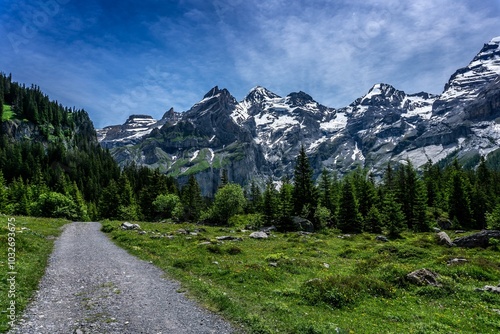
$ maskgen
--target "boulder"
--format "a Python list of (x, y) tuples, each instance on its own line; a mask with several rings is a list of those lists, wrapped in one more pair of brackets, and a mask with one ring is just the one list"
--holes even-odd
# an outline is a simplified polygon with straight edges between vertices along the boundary
[(496, 230), (483, 230), (483, 231), (468, 236), (457, 238), (452, 242), (459, 247), (471, 248), (480, 247), (485, 248), (489, 246), (489, 240), (492, 238), (496, 238), (500, 239), (500, 231)]
[(439, 276), (438, 274), (430, 270), (423, 268), (425, 269), (420, 269), (412, 272), (410, 273), (406, 276), (408, 280), (414, 284), (419, 285), (429, 285), (437, 287), (441, 286), (441, 284), (436, 280)]
[(493, 286), (487, 285), (483, 287), (485, 288), (480, 289), (476, 289), (476, 291), (486, 292), (499, 293), (500, 295), (500, 286)]
[(293, 230), (298, 231), (314, 232), (314, 226), (311, 221), (308, 220), (304, 218), (296, 216), (292, 217), (292, 222)]
[(220, 236), (215, 238), (217, 239), (215, 240), (222, 241), (242, 241), (242, 239), (238, 237), (230, 236)]
[(446, 232), (443, 231), (438, 233), (437, 234), (436, 236), (438, 240), (438, 244), (443, 245), (450, 246), (448, 247), (454, 246), (453, 241), (452, 243), (451, 239)]
[(264, 232), (260, 231), (256, 232), (251, 233), (249, 237), (251, 238), (258, 239), (266, 239), (268, 238), (268, 234)]
[(272, 225), (274, 226), (262, 227), (260, 230), (260, 231), (268, 234), (273, 231), (277, 231), (277, 230), (276, 226)]
[(379, 236), (375, 236), (377, 237), (375, 238), (377, 241), (388, 242), (389, 240), (388, 238), (382, 235), (377, 235)]
[(449, 266), (451, 265), (460, 264), (468, 262), (467, 259), (463, 258), (454, 258), (452, 259), (448, 261), (447, 260), (447, 265)]
[(128, 222), (125, 222), (121, 224), (121, 228), (124, 230), (140, 230), (140, 226), (137, 224), (132, 224)]

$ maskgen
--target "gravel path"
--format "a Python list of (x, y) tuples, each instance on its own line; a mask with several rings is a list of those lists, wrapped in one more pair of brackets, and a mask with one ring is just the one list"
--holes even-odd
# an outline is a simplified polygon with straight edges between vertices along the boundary
[(62, 333), (66, 334), (99, 333), (155, 333), (232, 333), (233, 329), (223, 320), (198, 306), (179, 292), (180, 284), (163, 278), (163, 272), (149, 263), (139, 260), (114, 244), (101, 232), (99, 223), (73, 223), (66, 226), (64, 231), (56, 243), (45, 275), (34, 300), (28, 307), (18, 325), (8, 333)]

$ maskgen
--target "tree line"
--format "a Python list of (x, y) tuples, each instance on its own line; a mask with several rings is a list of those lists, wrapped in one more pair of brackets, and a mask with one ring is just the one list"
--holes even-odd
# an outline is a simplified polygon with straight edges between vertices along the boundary
[[(294, 174), (277, 182), (270, 179), (263, 185), (255, 181), (245, 187), (231, 183), (223, 171), (221, 177), (222, 184), (212, 199), (202, 197), (199, 185), (194, 176), (181, 188), (173, 178), (149, 168), (132, 164), (120, 169), (109, 152), (98, 144), (93, 125), (86, 111), (66, 108), (48, 98), (37, 86), (26, 87), (12, 82), (11, 76), (0, 74), (0, 112), (7, 105), (14, 114), (1, 125), (0, 150), (0, 213), (66, 218), (74, 220), (90, 220), (109, 219), (158, 221), (167, 219), (225, 225), (234, 224), (237, 219), (249, 220), (255, 225), (274, 225), (284, 231), (296, 229), (296, 217), (307, 218), (316, 229), (337, 228), (346, 233), (373, 232), (397, 236), (404, 230), (427, 231), (439, 221), (448, 222), (456, 228), (469, 229), (498, 228), (500, 224), (500, 172), (492, 168), (481, 157), (477, 168), (465, 168), (456, 160), (445, 166), (429, 162), (418, 172), (409, 161), (389, 164), (378, 179), (367, 169), (358, 168), (343, 176), (324, 170), (316, 182), (304, 148), (297, 154)], [(13, 138), (11, 122), (16, 122), (17, 126), (33, 125), (30, 136)]]

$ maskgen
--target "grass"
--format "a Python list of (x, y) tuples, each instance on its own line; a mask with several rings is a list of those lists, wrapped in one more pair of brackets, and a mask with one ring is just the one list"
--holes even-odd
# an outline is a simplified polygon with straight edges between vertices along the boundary
[(3, 105), (3, 110), (2, 121), (6, 121), (12, 119), (14, 116), (14, 112), (12, 111), (12, 107), (9, 105)]
[(0, 307), (1, 313), (0, 328), (0, 332), (5, 332), (9, 329), (7, 308), (9, 307), (11, 300), (15, 301), (15, 312), (18, 319), (21, 316), (22, 312), (38, 287), (39, 282), (45, 271), (49, 255), (52, 251), (54, 239), (60, 235), (62, 226), (69, 222), (61, 219), (32, 218), (30, 217), (15, 217), (15, 249), (16, 261), (14, 270), (18, 273), (15, 276), (15, 298), (9, 298), (10, 285), (7, 280), (10, 276), (8, 273), (12, 271), (9, 267), (7, 260), (9, 230), (8, 227), (9, 218), (12, 222), (12, 217), (0, 216), (0, 244), (3, 248), (0, 260)]
[[(385, 243), (374, 240), (376, 235), (363, 234), (342, 239), (333, 231), (303, 236), (296, 233), (275, 233), (267, 240), (255, 240), (248, 237), (250, 231), (233, 230), (217, 227), (204, 227), (193, 235), (177, 233), (180, 228), (193, 231), (201, 227), (194, 225), (159, 223), (140, 223), (141, 227), (149, 233), (144, 235), (118, 229), (120, 222), (106, 222), (105, 226), (112, 239), (131, 253), (160, 267), (171, 277), (181, 281), (188, 293), (210, 309), (222, 314), (247, 333), (500, 333), (500, 294), (474, 291), (485, 285), (498, 285), (500, 278), (500, 254), (496, 248), (484, 249), (447, 248), (436, 244), (433, 233), (404, 234), (403, 238)], [(441, 287), (416, 286), (409, 283), (405, 277), (409, 272), (426, 267), (440, 274)], [(448, 267), (447, 261), (456, 257), (465, 257), (468, 263)], [(244, 241), (217, 241), (215, 237), (224, 235), (240, 236)]]

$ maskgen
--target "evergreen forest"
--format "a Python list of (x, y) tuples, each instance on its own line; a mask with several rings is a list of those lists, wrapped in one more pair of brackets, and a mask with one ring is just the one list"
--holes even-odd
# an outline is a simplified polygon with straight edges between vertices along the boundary
[(297, 156), (294, 174), (279, 181), (268, 180), (264, 186), (258, 179), (245, 186), (231, 183), (225, 172), (221, 174), (222, 185), (212, 199), (203, 198), (195, 177), (191, 176), (187, 184), (180, 188), (175, 179), (146, 167), (131, 165), (120, 168), (107, 150), (99, 145), (92, 122), (85, 110), (65, 107), (42, 93), (39, 87), (33, 85), (29, 87), (13, 82), (10, 75), (0, 74), (0, 212), (4, 214), (63, 218), (82, 221), (107, 219), (161, 221), (165, 220), (199, 222), (217, 225), (234, 225), (243, 220), (254, 226), (273, 225), (284, 231), (298, 229), (297, 217), (306, 218), (315, 230), (334, 227), (345, 233), (384, 233), (396, 237), (406, 230), (420, 232), (429, 231), (432, 227), (445, 225), (458, 229), (500, 228), (500, 172), (493, 168), (490, 160), (481, 159), (477, 164), (463, 164), (456, 160), (438, 164), (429, 161), (421, 170), (417, 170), (410, 161), (389, 163), (382, 176), (371, 175), (369, 170), (360, 167), (343, 176), (326, 170), (315, 180), (304, 148)]

